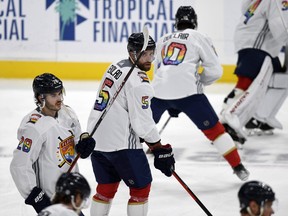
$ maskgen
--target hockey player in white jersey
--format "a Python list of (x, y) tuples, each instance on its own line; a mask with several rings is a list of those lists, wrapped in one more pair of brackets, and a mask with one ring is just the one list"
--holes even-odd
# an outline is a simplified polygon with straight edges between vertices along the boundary
[[(157, 44), (157, 56), (154, 76), (152, 84), (155, 90), (155, 96), (152, 100), (151, 106), (154, 120), (157, 124), (164, 112), (174, 110), (185, 113), (213, 144), (221, 155), (223, 156), (233, 169), (235, 174), (242, 180), (248, 180), (249, 173), (242, 163), (236, 147), (232, 139), (223, 126), (219, 121), (218, 117), (203, 91), (203, 86), (210, 85), (221, 77), (222, 73), (222, 69), (211, 40), (206, 36), (196, 31), (197, 25), (197, 16), (194, 10), (191, 6), (181, 6), (177, 11), (175, 21), (175, 26), (177, 31), (165, 35), (160, 38)], [(200, 65), (204, 69), (202, 73), (198, 73), (198, 69)]]
[[(150, 68), (154, 57), (155, 43), (151, 36), (149, 38), (148, 45), (119, 94), (109, 111), (104, 118), (93, 136), (96, 140), (97, 144), (91, 158), (93, 169), (97, 183), (96, 193), (93, 197), (90, 212), (92, 216), (100, 216), (109, 215), (111, 205), (121, 180), (129, 187), (130, 193), (130, 199), (128, 200), (127, 211), (127, 216), (146, 216), (148, 212), (148, 200), (152, 179), (149, 164), (140, 139), (141, 138), (149, 145), (154, 155), (154, 166), (167, 176), (171, 176), (174, 169), (174, 158), (170, 144), (162, 145), (160, 140), (160, 136), (156, 126), (152, 118), (152, 113), (150, 107), (150, 101), (154, 94), (153, 89), (149, 83), (149, 79), (146, 73)], [(88, 120), (88, 132), (92, 131), (101, 114), (122, 83), (123, 79), (136, 61), (143, 46), (144, 40), (143, 33), (134, 33), (129, 36), (127, 46), (129, 57), (118, 62), (111, 64), (104, 75), (97, 93), (96, 99)], [(119, 212), (119, 215), (124, 214)]]
[(243, 129), (244, 126), (249, 129), (258, 128), (264, 131), (276, 128), (282, 129), (282, 125), (275, 117), (277, 113), (287, 96), (288, 79), (288, 75), (283, 68), (278, 57), (281, 49), (288, 41), (288, 5), (287, 1), (277, 0), (242, 0), (242, 13), (239, 24), (237, 25), (234, 38), (235, 49), (238, 54), (237, 66), (234, 73), (237, 75), (238, 80), (236, 85), (229, 95), (225, 98), (221, 115), (221, 121), (234, 139), (242, 144), (246, 141), (247, 135)]
[(71, 173), (63, 173), (59, 178), (56, 183), (55, 193), (52, 199), (52, 205), (47, 207), (40, 212), (37, 216), (79, 216), (82, 208), (88, 208), (89, 202), (89, 198), (91, 191), (89, 184), (83, 175), (77, 172)]
[[(45, 207), (51, 204), (50, 199), (55, 191), (55, 185), (57, 180), (61, 174), (67, 172), (75, 157), (75, 143), (79, 142), (76, 146), (77, 152), (80, 153), (82, 158), (88, 157), (93, 150), (95, 145), (95, 140), (92, 138), (83, 139), (78, 142), (81, 132), (80, 124), (74, 111), (70, 107), (63, 105), (63, 98), (64, 88), (61, 80), (52, 74), (48, 73), (44, 73), (35, 77), (33, 81), (33, 88), (35, 100), (37, 108), (25, 116), (22, 121), (18, 130), (17, 136), (19, 143), (13, 154), (13, 158), (10, 165), (10, 171), (17, 188), (24, 199), (27, 205), (32, 205), (38, 213)], [(75, 166), (73, 171), (78, 171), (78, 166)]]

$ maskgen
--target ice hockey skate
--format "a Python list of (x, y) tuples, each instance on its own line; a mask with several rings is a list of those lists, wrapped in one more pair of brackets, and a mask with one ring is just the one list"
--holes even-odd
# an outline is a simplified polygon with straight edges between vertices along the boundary
[(242, 163), (240, 163), (240, 164), (233, 168), (234, 172), (234, 174), (236, 174), (240, 180), (241, 179), (243, 181), (249, 180), (248, 179), (250, 174), (248, 170), (244, 167)]
[(274, 133), (273, 134), (274, 127), (272, 127), (268, 124), (257, 120), (258, 119), (252, 118), (251, 118), (247, 124), (245, 126), (245, 131), (247, 132), (248, 136), (253, 136), (258, 135), (256, 136), (267, 135), (273, 135)]

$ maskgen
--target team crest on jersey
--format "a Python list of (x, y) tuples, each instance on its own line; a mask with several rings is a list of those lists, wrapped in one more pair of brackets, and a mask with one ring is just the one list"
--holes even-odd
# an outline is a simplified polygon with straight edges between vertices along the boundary
[(72, 135), (67, 138), (63, 140), (62, 141), (60, 137), (58, 137), (61, 141), (59, 144), (58, 150), (57, 152), (60, 164), (59, 162), (58, 167), (62, 168), (61, 167), (66, 163), (69, 165), (71, 165), (74, 159), (75, 155), (75, 150), (74, 135)]
[(146, 73), (141, 71), (139, 72), (138, 73), (139, 78), (140, 76), (141, 82), (148, 82), (149, 84), (149, 79)]
[(35, 124), (41, 117), (41, 115), (39, 114), (32, 114), (30, 117), (29, 121), (28, 122)]

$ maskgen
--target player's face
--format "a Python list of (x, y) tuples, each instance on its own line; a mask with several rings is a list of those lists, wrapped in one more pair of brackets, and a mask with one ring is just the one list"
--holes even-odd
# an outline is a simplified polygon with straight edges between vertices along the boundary
[[(263, 209), (263, 213), (262, 216), (270, 216), (275, 213), (274, 212), (274, 211), (272, 207), (273, 202), (272, 201), (269, 201), (265, 202)], [(261, 207), (257, 204), (255, 203), (257, 202), (251, 201), (254, 202), (250, 205), (251, 213), (254, 215), (260, 215), (261, 209)]]
[(151, 67), (151, 65), (154, 59), (154, 50), (148, 50), (144, 51), (144, 52), (139, 60), (137, 65), (141, 70), (145, 71), (149, 71)]
[(45, 114), (53, 116), (55, 116), (56, 112), (60, 110), (63, 100), (63, 91), (61, 90), (55, 93), (45, 94), (45, 105), (42, 110), (42, 112), (45, 112)]

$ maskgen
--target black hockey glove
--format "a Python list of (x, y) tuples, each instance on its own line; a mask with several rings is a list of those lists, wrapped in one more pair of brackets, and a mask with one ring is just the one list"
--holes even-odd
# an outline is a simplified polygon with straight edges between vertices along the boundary
[(169, 107), (168, 112), (171, 117), (178, 118), (180, 113), (181, 113), (181, 111), (171, 108), (170, 109)]
[(25, 204), (30, 205), (34, 206), (33, 207), (36, 211), (38, 213), (43, 209), (51, 205), (51, 202), (49, 198), (44, 192), (41, 188), (37, 187), (34, 187), (29, 195), (25, 200)]
[(175, 164), (174, 156), (172, 150), (170, 143), (165, 145), (161, 145), (161, 147), (152, 149), (152, 153), (154, 154), (154, 165), (156, 169), (158, 169), (167, 176), (170, 177), (172, 174), (175, 168), (174, 164)]
[(87, 132), (81, 134), (80, 139), (78, 143), (75, 147), (77, 153), (79, 153), (81, 158), (84, 159), (90, 156), (90, 155), (93, 151), (95, 147), (96, 142), (95, 141), (92, 137), (91, 138)]

